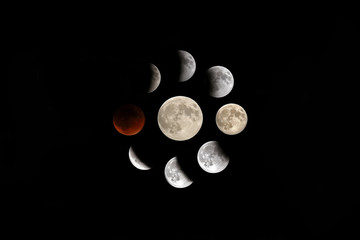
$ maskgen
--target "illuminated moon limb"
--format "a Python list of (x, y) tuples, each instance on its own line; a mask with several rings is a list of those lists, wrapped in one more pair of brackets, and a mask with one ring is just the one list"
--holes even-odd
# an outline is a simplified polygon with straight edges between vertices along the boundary
[(245, 129), (246, 126), (248, 121), (248, 117), (246, 112), (243, 107), (237, 104), (233, 103), (223, 105), (217, 112), (216, 115), (216, 124), (220, 131), (221, 131), (225, 134), (230, 135), (235, 135), (241, 132)]
[(192, 99), (188, 97), (182, 96), (175, 96), (165, 101), (161, 106), (158, 112), (158, 124), (160, 129), (164, 135), (173, 140), (180, 141), (188, 140), (196, 135), (200, 129), (202, 125), (203, 119), (203, 115), (201, 109), (197, 103)]
[(161, 80), (161, 75), (159, 69), (154, 64), (150, 63), (151, 75), (151, 80), (150, 85), (148, 89), (148, 93), (150, 93), (156, 90), (160, 84)]
[(174, 157), (168, 161), (165, 167), (164, 171), (165, 177), (168, 183), (172, 186), (176, 188), (184, 188), (190, 186), (193, 182), (185, 173), (182, 169), (178, 162), (178, 161), (177, 157)]
[(151, 167), (147, 165), (147, 164), (140, 160), (140, 159), (136, 153), (135, 152), (132, 146), (130, 146), (129, 151), (129, 157), (130, 161), (133, 165), (135, 167), (140, 170), (147, 170), (151, 169)]
[(196, 64), (195, 60), (192, 55), (188, 52), (183, 50), (178, 50), (178, 54), (180, 61), (180, 69), (179, 82), (183, 82), (188, 80), (194, 75), (196, 68)]
[(199, 150), (197, 155), (197, 159), (200, 166), (204, 171), (211, 173), (218, 173), (222, 171), (226, 168), (229, 163), (229, 159), (228, 155), (224, 152), (220, 145), (217, 141), (209, 141), (205, 143), (199, 148)]

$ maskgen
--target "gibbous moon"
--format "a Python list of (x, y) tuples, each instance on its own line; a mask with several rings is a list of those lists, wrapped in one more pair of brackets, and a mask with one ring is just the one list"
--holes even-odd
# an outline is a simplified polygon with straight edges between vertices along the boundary
[(178, 80), (179, 82), (183, 82), (188, 80), (194, 75), (196, 68), (196, 63), (193, 57), (189, 52), (182, 50), (178, 50), (178, 55), (180, 62), (180, 74)]
[(144, 126), (145, 122), (145, 117), (144, 113), (140, 107), (136, 105), (132, 104), (123, 104), (117, 108), (113, 115), (113, 124), (116, 130), (121, 134), (129, 136), (134, 135), (140, 132)]
[(159, 127), (163, 134), (172, 140), (181, 141), (187, 140), (195, 136), (201, 128), (203, 120), (203, 116), (202, 111), (198, 104), (192, 99), (188, 97), (182, 96), (176, 96), (170, 98), (163, 103), (160, 108), (158, 112), (158, 119), (157, 119)]
[(141, 160), (135, 152), (132, 145), (131, 147), (130, 145), (129, 152), (129, 157), (130, 161), (133, 165), (135, 167), (138, 169), (143, 170), (147, 170), (151, 169), (151, 167)]
[(232, 103), (231, 103), (223, 105), (217, 112), (216, 115), (216, 124), (219, 129), (224, 133), (228, 135), (234, 135), (239, 133), (243, 131), (247, 124), (248, 120), (247, 114), (246, 112), (240, 105)]
[(229, 158), (225, 152), (223, 150), (220, 145), (217, 141), (208, 141), (201, 146), (198, 152), (197, 157), (198, 162), (201, 168), (207, 172), (212, 173), (218, 173), (224, 170), (227, 166), (229, 162)]
[(161, 81), (161, 75), (159, 69), (154, 64), (150, 63), (151, 74), (151, 78), (149, 87), (147, 91), (149, 93), (150, 93), (156, 90), (158, 87)]
[(174, 157), (168, 161), (165, 167), (164, 174), (165, 172), (165, 177), (168, 183), (172, 186), (178, 188), (184, 188), (190, 186), (193, 182), (184, 172), (179, 164), (177, 157)]
[(226, 68), (222, 66), (213, 66), (207, 70), (206, 74), (207, 80), (206, 78), (209, 93), (211, 97), (219, 98), (223, 97), (229, 94), (233, 88), (234, 84), (234, 79), (232, 73)]

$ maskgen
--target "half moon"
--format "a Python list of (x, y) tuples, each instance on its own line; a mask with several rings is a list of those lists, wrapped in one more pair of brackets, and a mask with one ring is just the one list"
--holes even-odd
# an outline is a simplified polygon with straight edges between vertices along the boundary
[(188, 52), (183, 50), (178, 50), (178, 55), (180, 63), (180, 69), (178, 81), (181, 82), (187, 81), (188, 80), (194, 75), (196, 68), (196, 64), (195, 60), (192, 55)]
[(140, 170), (147, 170), (151, 169), (151, 167), (141, 160), (135, 152), (132, 145), (131, 147), (130, 145), (129, 152), (129, 157), (130, 161), (134, 167), (135, 167)]
[(217, 111), (215, 120), (216, 124), (220, 131), (221, 131), (225, 134), (229, 135), (233, 135), (237, 134), (241, 132), (245, 129), (246, 126), (248, 121), (248, 117), (246, 112), (243, 107), (237, 104), (233, 103), (229, 103), (224, 105)]
[(234, 79), (232, 73), (226, 68), (222, 66), (214, 66), (210, 68), (209, 68), (206, 73), (207, 79), (207, 85), (210, 96), (217, 98), (225, 97), (227, 95), (232, 91), (234, 84)]
[(204, 171), (211, 173), (218, 173), (222, 171), (226, 168), (229, 163), (229, 159), (228, 155), (224, 152), (220, 145), (217, 141), (209, 141), (205, 143), (199, 148), (199, 150), (197, 155), (197, 159), (200, 166)]
[(155, 65), (151, 63), (150, 62), (151, 78), (149, 87), (147, 91), (149, 93), (150, 93), (156, 90), (158, 87), (161, 81), (161, 75), (159, 70), (156, 65)]
[(193, 183), (193, 180), (189, 178), (186, 174), (182, 169), (178, 161), (177, 157), (173, 157), (173, 158), (169, 160), (166, 164), (164, 172), (167, 182), (172, 186), (176, 188), (185, 188), (189, 186)]

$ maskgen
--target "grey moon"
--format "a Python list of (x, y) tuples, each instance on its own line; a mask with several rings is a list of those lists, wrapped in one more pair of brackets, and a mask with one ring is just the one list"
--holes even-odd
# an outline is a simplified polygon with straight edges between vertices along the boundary
[(224, 105), (220, 107), (216, 114), (216, 124), (220, 131), (221, 131), (225, 134), (230, 135), (234, 135), (239, 133), (243, 131), (246, 126), (248, 121), (248, 117), (246, 112), (243, 107), (237, 104), (233, 103), (229, 103)]
[(159, 70), (155, 64), (150, 63), (151, 75), (151, 80), (150, 85), (148, 89), (148, 93), (150, 93), (156, 90), (160, 84), (161, 80), (161, 75)]
[(194, 58), (189, 52), (182, 50), (178, 50), (178, 54), (180, 61), (180, 68), (179, 82), (183, 82), (188, 80), (194, 75), (196, 68), (196, 63)]
[(159, 109), (157, 121), (160, 129), (164, 135), (173, 140), (180, 141), (188, 140), (196, 135), (199, 131), (202, 125), (203, 121), (203, 116), (202, 111), (199, 105), (192, 99), (188, 97), (184, 96), (176, 96), (170, 98), (163, 103)]
[(197, 159), (200, 166), (204, 171), (211, 173), (218, 173), (222, 171), (226, 168), (229, 163), (229, 159), (228, 155), (224, 152), (220, 145), (217, 141), (209, 141), (205, 143), (199, 148), (199, 150), (197, 155)]
[(188, 177), (179, 164), (177, 157), (173, 157), (166, 163), (164, 172), (167, 182), (172, 186), (178, 188), (184, 188), (190, 186), (193, 182), (193, 180)]
[(232, 91), (234, 84), (234, 78), (231, 72), (226, 68), (222, 66), (213, 66), (208, 69), (207, 72), (208, 89), (210, 96), (217, 98), (225, 97), (227, 95)]
[(137, 155), (134, 150), (132, 146), (130, 146), (129, 151), (129, 157), (130, 161), (134, 167), (135, 167), (140, 170), (148, 170), (152, 168), (141, 160)]

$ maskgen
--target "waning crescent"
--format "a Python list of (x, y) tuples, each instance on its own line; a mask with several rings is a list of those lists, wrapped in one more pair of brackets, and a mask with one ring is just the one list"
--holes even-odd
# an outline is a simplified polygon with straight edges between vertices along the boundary
[(142, 161), (140, 159), (134, 151), (132, 146), (130, 146), (129, 151), (129, 158), (132, 165), (138, 169), (143, 170), (147, 170), (151, 169), (151, 167)]

